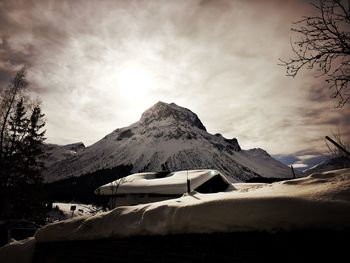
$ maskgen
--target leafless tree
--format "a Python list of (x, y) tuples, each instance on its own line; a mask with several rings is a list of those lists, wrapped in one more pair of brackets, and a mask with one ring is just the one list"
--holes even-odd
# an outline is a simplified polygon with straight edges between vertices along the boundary
[(295, 56), (286, 60), (280, 58), (280, 65), (285, 66), (287, 76), (295, 77), (302, 68), (314, 69), (318, 72), (317, 77), (323, 76), (332, 93), (331, 97), (337, 99), (337, 107), (342, 107), (350, 100), (350, 88), (349, 84), (350, 78), (350, 0), (320, 0), (317, 4), (310, 4), (316, 9), (316, 15), (312, 16), (306, 16), (293, 24), (294, 26), (291, 30), (300, 37), (296, 40), (291, 40), (291, 46)]
[(24, 68), (20, 69), (12, 80), (9, 86), (2, 90), (0, 97), (0, 166), (3, 158), (4, 150), (4, 141), (6, 133), (6, 129), (9, 123), (9, 118), (11, 114), (14, 109), (17, 102), (21, 97), (23, 91), (27, 88), (28, 84), (26, 80), (26, 75), (27, 67), (22, 67)]
[[(331, 158), (347, 157), (347, 154), (343, 151), (326, 140), (325, 141), (326, 145), (328, 149), (328, 156)], [(348, 141), (344, 141), (342, 138), (340, 131), (338, 130), (337, 132), (333, 132), (331, 137), (332, 137), (333, 140), (341, 146), (348, 151), (350, 151), (350, 142)]]
[(117, 197), (119, 186), (123, 184), (128, 181), (127, 180), (126, 177), (123, 177), (119, 179), (112, 182), (111, 184), (112, 196), (113, 196), (110, 201), (111, 201), (110, 204), (111, 208), (115, 208), (117, 203)]

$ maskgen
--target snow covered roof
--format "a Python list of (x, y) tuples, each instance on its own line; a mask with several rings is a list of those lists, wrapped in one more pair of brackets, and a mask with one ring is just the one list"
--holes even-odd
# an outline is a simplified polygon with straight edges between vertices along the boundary
[(99, 187), (95, 190), (95, 194), (102, 195), (143, 194), (183, 194), (187, 192), (187, 177), (190, 181), (191, 190), (195, 189), (214, 177), (219, 176), (229, 185), (231, 185), (225, 177), (219, 171), (207, 169), (209, 170), (193, 170), (172, 172), (167, 174), (163, 173), (150, 172), (142, 173), (136, 173), (112, 182)]

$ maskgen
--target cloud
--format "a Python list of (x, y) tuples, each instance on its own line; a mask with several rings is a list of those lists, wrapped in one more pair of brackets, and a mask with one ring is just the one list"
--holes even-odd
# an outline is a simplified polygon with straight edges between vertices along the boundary
[(309, 150), (302, 150), (304, 151), (297, 152), (294, 154), (286, 154), (274, 155), (273, 157), (283, 163), (294, 168), (300, 171), (303, 171), (309, 169), (318, 164), (328, 159), (329, 158), (326, 154), (318, 152), (314, 152)]
[[(47, 119), (47, 135), (50, 142), (63, 143), (83, 141), (89, 145), (116, 128), (126, 126), (138, 120), (144, 110), (159, 100), (176, 103), (197, 113), (210, 132), (219, 132), (228, 138), (237, 137), (243, 148), (261, 147), (273, 154), (290, 154), (301, 150), (324, 151), (323, 137), (333, 130), (340, 129), (345, 137), (349, 137), (349, 107), (335, 110), (333, 101), (328, 98), (329, 94), (320, 78), (315, 79), (310, 72), (303, 72), (294, 79), (285, 77), (284, 69), (277, 65), (278, 58), (291, 56), (289, 40), (291, 23), (310, 11), (310, 6), (304, 1), (253, 1), (202, 1), (196, 0), (164, 1), (63, 1), (2, 1), (0, 7), (0, 83), (6, 83), (21, 63), (32, 64), (28, 75), (34, 96), (41, 96)], [(141, 100), (134, 96), (137, 89), (130, 91), (119, 82), (129, 65), (148, 73), (151, 83)]]
[(295, 155), (293, 154), (277, 154), (279, 155), (274, 155), (273, 157), (283, 163), (289, 166), (292, 165), (297, 162), (301, 160)]
[(301, 170), (299, 169), (305, 169), (309, 166), (308, 165), (301, 163), (295, 163), (294, 165), (293, 163), (293, 168)]

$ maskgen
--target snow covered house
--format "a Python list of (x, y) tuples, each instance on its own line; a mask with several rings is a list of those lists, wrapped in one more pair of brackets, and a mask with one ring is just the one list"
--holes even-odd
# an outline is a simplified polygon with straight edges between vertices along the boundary
[(211, 170), (194, 170), (171, 172), (152, 172), (136, 173), (112, 182), (101, 186), (95, 190), (95, 194), (99, 195), (110, 196), (110, 207), (113, 208), (118, 206), (142, 204), (165, 200), (179, 197), (188, 192), (188, 188), (192, 191), (194, 190), (200, 193), (213, 193), (225, 191), (233, 187), (223, 174), (216, 170)]

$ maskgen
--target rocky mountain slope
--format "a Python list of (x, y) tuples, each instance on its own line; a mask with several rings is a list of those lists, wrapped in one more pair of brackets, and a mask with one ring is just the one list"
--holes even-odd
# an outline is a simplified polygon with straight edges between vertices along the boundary
[(171, 171), (208, 168), (220, 170), (234, 181), (243, 181), (253, 177), (281, 177), (286, 178), (291, 177), (290, 168), (274, 159), (262, 149), (242, 150), (238, 143), (237, 139), (226, 139), (220, 134), (213, 135), (207, 132), (205, 127), (196, 114), (189, 110), (173, 103), (169, 104), (162, 102), (158, 102), (143, 113), (139, 121), (129, 126), (115, 130), (96, 143), (77, 152), (72, 156), (53, 163), (49, 166), (45, 174), (46, 181), (54, 181), (73, 176), (78, 176), (101, 169), (110, 168), (120, 165), (133, 165), (133, 172), (169, 170)]
[(77, 143), (76, 143), (65, 145), (49, 144), (45, 144), (44, 147), (44, 156), (43, 160), (45, 167), (49, 167), (53, 164), (60, 161), (74, 156), (81, 150), (85, 148), (85, 145), (81, 142)]
[(338, 156), (340, 157), (335, 157), (327, 159), (324, 161), (316, 165), (311, 168), (304, 171), (304, 173), (308, 175), (313, 173), (317, 173), (346, 168), (350, 168), (350, 158), (346, 156)]

